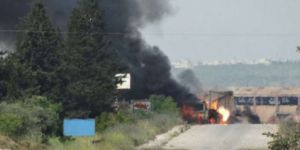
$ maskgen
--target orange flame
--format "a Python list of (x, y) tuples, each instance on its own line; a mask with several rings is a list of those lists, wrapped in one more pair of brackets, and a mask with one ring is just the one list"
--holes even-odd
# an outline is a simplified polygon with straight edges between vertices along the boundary
[(216, 100), (212, 100), (214, 101), (211, 101), (209, 108), (212, 109), (217, 110), (218, 108), (218, 101)]
[(221, 114), (222, 116), (222, 122), (225, 123), (227, 122), (230, 116), (230, 111), (225, 108), (222, 106), (218, 108), (217, 112)]

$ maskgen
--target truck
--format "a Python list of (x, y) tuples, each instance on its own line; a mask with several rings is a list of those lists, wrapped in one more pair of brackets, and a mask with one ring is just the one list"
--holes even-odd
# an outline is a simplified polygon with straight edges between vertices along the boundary
[(235, 111), (235, 107), (233, 97), (233, 92), (231, 91), (209, 91), (209, 93), (202, 98), (195, 102), (191, 102), (182, 104), (181, 108), (181, 112), (183, 119), (190, 123), (197, 123), (201, 124), (205, 123), (214, 124), (225, 124), (229, 123), (230, 115)]

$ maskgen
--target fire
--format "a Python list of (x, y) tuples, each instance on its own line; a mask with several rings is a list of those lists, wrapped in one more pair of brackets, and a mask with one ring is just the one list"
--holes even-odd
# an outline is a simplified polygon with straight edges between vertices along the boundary
[[(217, 117), (212, 114), (210, 115), (214, 116), (214, 117), (210, 118), (209, 121), (212, 124), (218, 123), (222, 124), (226, 124), (230, 116), (230, 111), (223, 106), (219, 106), (218, 99), (215, 99), (210, 102), (206, 101), (206, 103), (207, 103), (209, 107), (207, 107), (211, 110), (213, 110), (219, 114), (220, 115), (216, 118), (213, 118), (215, 117)], [(215, 122), (219, 119), (222, 119), (217, 122)]]
[(217, 110), (218, 106), (218, 102), (219, 101), (215, 100), (211, 102), (209, 108), (212, 109)]
[(196, 121), (199, 123), (204, 123), (206, 122), (212, 124), (227, 124), (230, 117), (230, 110), (228, 109), (220, 103), (219, 104), (219, 99), (214, 99), (212, 100), (207, 100), (203, 101), (203, 102), (205, 106), (201, 108), (201, 110), (196, 108), (196, 106), (192, 105), (184, 104), (181, 108), (182, 117), (187, 121), (193, 122)]
[(225, 108), (222, 106), (218, 108), (217, 112), (221, 114), (222, 116), (222, 122), (225, 123), (227, 122), (230, 116), (230, 111)]

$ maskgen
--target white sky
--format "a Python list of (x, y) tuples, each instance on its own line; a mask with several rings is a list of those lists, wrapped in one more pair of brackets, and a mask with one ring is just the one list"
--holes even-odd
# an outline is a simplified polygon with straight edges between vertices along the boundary
[(296, 53), (296, 48), (300, 43), (300, 0), (170, 0), (176, 11), (173, 15), (168, 17), (158, 24), (150, 25), (144, 29), (142, 31), (146, 40), (149, 44), (158, 46), (168, 55), (171, 60), (185, 59), (189, 59), (196, 62), (201, 61), (207, 61), (237, 59), (239, 60), (248, 59), (256, 59), (265, 58), (285, 60), (288, 59), (293, 60), (300, 59), (300, 53)]

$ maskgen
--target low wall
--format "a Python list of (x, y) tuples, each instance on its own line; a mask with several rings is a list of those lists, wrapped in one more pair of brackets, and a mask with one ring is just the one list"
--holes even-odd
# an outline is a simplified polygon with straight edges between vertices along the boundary
[[(286, 105), (280, 105), (279, 104), (278, 109), (276, 105), (272, 106), (266, 105), (260, 105), (256, 106), (252, 105), (253, 106), (249, 106), (250, 110), (259, 117), (261, 122), (264, 123), (269, 123), (272, 119), (272, 118), (276, 116), (276, 114), (295, 114), (297, 111), (297, 107), (299, 106), (291, 105), (292, 106)], [(245, 111), (245, 106), (237, 106), (237, 108), (243, 111), (244, 109)]]

